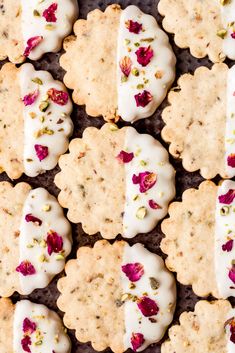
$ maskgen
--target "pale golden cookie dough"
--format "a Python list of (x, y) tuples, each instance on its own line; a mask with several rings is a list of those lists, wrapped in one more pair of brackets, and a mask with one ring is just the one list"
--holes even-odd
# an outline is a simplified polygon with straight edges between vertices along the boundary
[(13, 346), (13, 319), (14, 315), (15, 307), (11, 301), (10, 299), (2, 298), (0, 298), (0, 349), (1, 353), (8, 353), (12, 352)]

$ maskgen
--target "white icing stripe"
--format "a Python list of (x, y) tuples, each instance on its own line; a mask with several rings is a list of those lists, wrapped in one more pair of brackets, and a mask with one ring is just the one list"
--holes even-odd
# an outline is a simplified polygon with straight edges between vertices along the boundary
[[(31, 343), (29, 346), (31, 353), (70, 353), (71, 345), (69, 338), (65, 333), (65, 330), (59, 317), (56, 313), (50, 310), (46, 306), (39, 304), (35, 304), (27, 300), (23, 300), (16, 304), (14, 316), (13, 335), (13, 347), (14, 353), (25, 353), (25, 350), (23, 350), (21, 341), (26, 336), (31, 339)], [(25, 333), (23, 331), (23, 323), (26, 318), (36, 325), (36, 331)]]
[[(235, 296), (235, 285), (229, 277), (229, 272), (232, 267), (232, 262), (235, 258), (234, 251), (235, 247), (235, 231), (234, 227), (235, 211), (235, 199), (230, 204), (226, 204), (219, 202), (219, 196), (224, 195), (230, 190), (235, 190), (235, 182), (230, 180), (225, 180), (218, 188), (217, 199), (216, 203), (215, 226), (215, 270), (217, 286), (219, 292), (220, 298), (227, 298), (230, 296)], [(223, 251), (221, 247), (230, 240), (234, 240), (234, 244), (232, 247), (231, 251)]]
[[(55, 198), (42, 188), (31, 190), (24, 205), (20, 228), (20, 238), (19, 242), (20, 250), (20, 259), (19, 263), (26, 261), (30, 262), (35, 267), (36, 274), (24, 276), (19, 272), (22, 294), (30, 294), (34, 289), (46, 287), (54, 276), (59, 273), (64, 269), (65, 261), (66, 256), (71, 252), (71, 228), (69, 223), (64, 216), (63, 211)], [(53, 251), (50, 256), (48, 252), (48, 235), (51, 231), (56, 232), (61, 238), (62, 236), (63, 244), (62, 249), (58, 252)], [(31, 215), (42, 221), (41, 226), (36, 222), (25, 220), (26, 215)]]
[(235, 29), (234, 23), (235, 17), (234, 19), (235, 7), (235, 1), (233, 0), (228, 1), (226, 5), (221, 5), (221, 1), (217, 0), (220, 4), (221, 13), (221, 17), (223, 28), (228, 31), (227, 32), (223, 40), (223, 51), (225, 55), (229, 58), (233, 60), (235, 59), (235, 39), (231, 35), (234, 33)]
[[(129, 127), (126, 134), (124, 150), (129, 153), (133, 152), (135, 156), (130, 163), (125, 163), (126, 189), (125, 194), (126, 198), (124, 210), (123, 223), (123, 231), (124, 237), (130, 238), (139, 233), (146, 233), (152, 230), (160, 219), (164, 218), (168, 211), (168, 205), (170, 200), (172, 200), (175, 194), (175, 172), (172, 166), (170, 165), (167, 152), (160, 143), (151, 136), (146, 134), (139, 134), (134, 128)], [(157, 179), (155, 185), (145, 192), (141, 193), (139, 184), (134, 184), (132, 179), (134, 174), (138, 175), (147, 171), (155, 174)], [(162, 208), (156, 209), (151, 208), (149, 202), (151, 201), (155, 202)], [(142, 217), (146, 211), (145, 217)]]
[[(143, 294), (156, 302), (159, 308), (159, 312), (150, 318), (143, 315), (139, 309), (136, 301), (129, 300), (125, 302), (125, 309), (124, 307), (125, 322), (124, 349), (132, 348), (131, 339), (133, 333), (139, 333), (143, 334), (145, 340), (142, 346), (136, 351), (142, 351), (149, 345), (162, 339), (167, 327), (172, 321), (174, 312), (176, 297), (176, 291), (174, 277), (165, 267), (163, 260), (157, 255), (151, 253), (140, 244), (136, 244), (130, 248), (129, 244), (125, 246), (123, 256), (122, 265), (133, 263), (139, 263), (143, 265), (144, 273), (142, 277), (138, 281), (134, 282), (136, 288), (130, 289), (130, 282), (126, 275), (123, 272), (121, 277), (122, 283), (123, 293), (128, 293), (139, 298), (143, 297)], [(150, 278), (154, 278), (157, 282), (159, 286), (158, 289), (153, 289), (150, 284)]]
[[(235, 88), (235, 66), (234, 66), (228, 70), (227, 81), (227, 97), (226, 118), (226, 122), (225, 145), (225, 163), (226, 173), (229, 178), (231, 178), (235, 176), (235, 94), (234, 96)], [(231, 156), (234, 155), (234, 161), (232, 165), (231, 163), (232, 160)], [(234, 165), (234, 167), (231, 166)], [(228, 160), (230, 159), (231, 161)]]
[[(226, 331), (227, 347), (227, 353), (235, 353), (235, 345), (230, 339), (231, 335), (230, 328), (230, 324), (229, 324), (227, 325), (226, 326)], [(232, 307), (227, 315), (226, 321), (227, 320), (234, 319), (235, 317), (235, 309), (233, 308)]]
[[(57, 165), (58, 159), (61, 154), (65, 153), (68, 147), (68, 138), (71, 134), (73, 129), (73, 125), (69, 116), (72, 111), (72, 104), (70, 100), (64, 105), (60, 105), (55, 103), (48, 97), (47, 93), (49, 89), (53, 88), (61, 91), (66, 92), (65, 86), (60, 81), (55, 81), (49, 73), (45, 71), (35, 71), (33, 66), (30, 64), (25, 64), (21, 66), (20, 75), (20, 79), (21, 97), (22, 99), (29, 94), (33, 93), (37, 90), (39, 91), (39, 95), (33, 104), (25, 106), (23, 111), (24, 117), (24, 165), (25, 173), (29, 176), (34, 177), (47, 170), (51, 170)], [(35, 150), (35, 145), (40, 145), (48, 147), (48, 156), (44, 159), (40, 161)], [(43, 101), (49, 102), (49, 105), (45, 112), (42, 111), (43, 107), (41, 105)], [(41, 80), (42, 84), (37, 84), (31, 80), (36, 78)]]
[[(37, 36), (42, 36), (43, 39), (39, 45), (32, 50), (29, 56), (30, 60), (38, 60), (44, 53), (51, 52), (55, 52), (59, 50), (61, 46), (61, 42), (64, 37), (68, 35), (71, 31), (74, 20), (78, 17), (78, 6), (76, 0), (46, 0), (42, 1), (34, 0), (21, 0), (22, 14), (21, 13), (22, 23), (22, 31), (25, 49), (27, 46), (27, 41), (31, 38)], [(57, 4), (57, 9), (55, 13), (56, 18), (56, 22), (47, 22), (43, 14), (44, 10), (48, 9), (51, 4)]]
[[(167, 90), (173, 81), (175, 74), (174, 68), (175, 66), (175, 57), (169, 43), (167, 35), (160, 29), (154, 17), (145, 14), (136, 7), (132, 5), (123, 10), (121, 15), (118, 39), (117, 68), (118, 70), (118, 112), (123, 120), (133, 122), (137, 120), (151, 116), (166, 96)], [(137, 62), (137, 57), (135, 53), (139, 48), (143, 47), (147, 48), (149, 45), (155, 54), (148, 65), (144, 67)], [(133, 74), (132, 71), (123, 83), (125, 76), (120, 68), (120, 62), (125, 57), (130, 58), (132, 63), (131, 69), (137, 69), (139, 75)], [(144, 107), (137, 107), (134, 96), (144, 91), (148, 91), (153, 97), (152, 101)], [(130, 33), (125, 24), (130, 20), (142, 24), (143, 30), (140, 30), (139, 34)]]

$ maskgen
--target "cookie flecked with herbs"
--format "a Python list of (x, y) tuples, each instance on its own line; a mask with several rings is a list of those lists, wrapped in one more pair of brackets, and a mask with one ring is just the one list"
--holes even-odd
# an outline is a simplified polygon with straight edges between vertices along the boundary
[(16, 291), (21, 294), (27, 295), (37, 288), (45, 288), (56, 274), (60, 273), (64, 268), (66, 256), (71, 252), (71, 227), (56, 199), (43, 188), (39, 188), (32, 190), (29, 184), (23, 183), (19, 183), (14, 187), (8, 182), (0, 182), (0, 214), (1, 234), (0, 251), (1, 255), (0, 270), (0, 296), (9, 297)]
[(181, 48), (189, 48), (192, 55), (197, 58), (204, 58), (207, 54), (212, 62), (219, 62), (224, 61), (226, 57), (233, 60), (235, 59), (235, 28), (234, 23), (235, 1), (233, 0), (175, 0), (160, 0), (158, 6), (158, 10), (163, 17), (163, 27), (166, 31), (174, 34), (175, 43)]
[(36, 304), (27, 300), (23, 300), (13, 304), (10, 299), (0, 298), (0, 349), (1, 353), (8, 353), (12, 352), (17, 353), (37, 353), (41, 352), (46, 353), (71, 353), (71, 343), (65, 331), (65, 329), (58, 315), (54, 312), (50, 310), (45, 306), (40, 304)]
[(235, 245), (235, 231), (234, 227), (235, 209), (235, 182), (230, 180), (226, 180), (217, 185), (210, 181), (206, 181), (202, 182), (198, 189), (188, 189), (183, 193), (182, 202), (175, 202), (170, 205), (169, 210), (170, 217), (162, 222), (162, 230), (166, 237), (162, 240), (161, 247), (162, 251), (167, 254), (166, 264), (169, 269), (176, 272), (178, 281), (185, 285), (191, 284), (195, 293), (200, 296), (207, 296), (210, 294), (217, 298), (222, 298), (235, 297), (235, 257), (234, 253)]
[(119, 234), (130, 239), (139, 233), (146, 233), (152, 230), (161, 219), (167, 214), (168, 204), (175, 194), (175, 172), (168, 159), (168, 154), (164, 147), (150, 135), (140, 134), (132, 127), (125, 127), (119, 130), (116, 125), (107, 123), (99, 130), (91, 126), (85, 130), (82, 138), (72, 140), (69, 147), (71, 152), (60, 157), (59, 164), (62, 171), (55, 176), (55, 183), (61, 190), (58, 199), (61, 205), (68, 209), (68, 219), (75, 223), (81, 222), (85, 232), (89, 234), (100, 232), (103, 237), (109, 239), (114, 238)]
[(150, 252), (140, 244), (136, 244), (131, 247), (124, 241), (116, 242), (112, 245), (104, 239), (95, 243), (94, 248), (84, 247), (80, 248), (77, 253), (77, 259), (70, 260), (66, 265), (66, 276), (58, 281), (58, 288), (61, 294), (57, 302), (59, 309), (65, 312), (64, 323), (67, 328), (75, 330), (77, 339), (81, 342), (91, 342), (94, 349), (100, 351), (110, 347), (114, 353), (121, 353), (130, 348), (134, 351), (142, 351), (149, 345), (160, 341), (164, 335), (167, 327), (172, 322), (175, 305), (176, 291), (174, 277), (167, 270), (164, 265), (164, 261), (157, 255)]
[(199, 169), (201, 175), (206, 179), (212, 179), (218, 174), (224, 178), (231, 178), (235, 176), (235, 84), (235, 65), (230, 68), (225, 64), (214, 64), (211, 69), (201, 66), (192, 74), (185, 74), (179, 78), (177, 87), (169, 93), (168, 97), (169, 105), (164, 109), (162, 117), (166, 125), (162, 131), (162, 136), (165, 141), (170, 143), (169, 152), (176, 158), (182, 158), (183, 167), (188, 171), (193, 172)]
[(129, 6), (123, 10), (116, 4), (112, 4), (103, 12), (97, 9), (89, 13), (86, 20), (78, 20), (74, 25), (75, 36), (71, 36), (65, 39), (64, 44), (65, 53), (60, 60), (61, 65), (67, 72), (64, 78), (65, 85), (74, 90), (73, 95), (74, 102), (80, 105), (86, 105), (87, 114), (95, 117), (102, 115), (106, 121), (122, 119), (131, 122), (151, 116), (164, 99), (168, 89), (174, 80), (175, 68), (175, 58), (167, 36), (159, 27), (155, 18), (142, 12), (135, 6)]
[(0, 72), (0, 162), (0, 172), (5, 171), (11, 179), (17, 179), (24, 173), (30, 177), (34, 177), (46, 171), (54, 168), (57, 164), (59, 156), (67, 150), (69, 142), (68, 139), (72, 133), (73, 129), (73, 125), (70, 116), (72, 109), (72, 104), (66, 89), (62, 83), (53, 79), (50, 73), (46, 71), (36, 71), (31, 64), (25, 64), (18, 68), (9, 62), (3, 66)]
[(35, 0), (2, 0), (0, 8), (0, 60), (4, 60), (8, 57), (11, 62), (16, 63), (21, 63), (27, 58), (34, 60), (40, 59), (44, 53), (59, 51), (61, 47), (63, 38), (67, 36), (72, 31), (72, 26), (78, 15), (78, 8), (76, 0), (45, 0), (41, 1)]

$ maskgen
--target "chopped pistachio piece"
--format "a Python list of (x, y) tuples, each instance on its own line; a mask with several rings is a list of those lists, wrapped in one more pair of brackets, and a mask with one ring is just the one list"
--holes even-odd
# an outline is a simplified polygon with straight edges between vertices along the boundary
[(218, 36), (223, 39), (224, 39), (227, 33), (227, 30), (226, 29), (222, 29), (218, 31), (217, 32), (217, 36)]
[(32, 79), (32, 83), (33, 82), (37, 84), (42, 85), (43, 84), (42, 80), (38, 77), (36, 77)]
[(136, 217), (141, 220), (145, 218), (147, 214), (147, 210), (146, 207), (143, 206), (139, 208), (136, 213)]
[(40, 111), (45, 112), (49, 106), (51, 104), (47, 101), (42, 101), (39, 106)]

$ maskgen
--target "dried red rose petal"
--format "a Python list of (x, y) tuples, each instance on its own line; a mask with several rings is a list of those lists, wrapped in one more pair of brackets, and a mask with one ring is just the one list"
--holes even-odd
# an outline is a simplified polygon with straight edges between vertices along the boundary
[(139, 34), (139, 33), (142, 29), (143, 25), (142, 27), (142, 24), (131, 20), (127, 20), (129, 21), (126, 21), (125, 26), (126, 24), (126, 27), (129, 31), (131, 33)]
[(24, 96), (22, 100), (25, 106), (32, 105), (36, 100), (39, 94), (39, 90), (35, 90), (35, 91)]
[(47, 241), (46, 239), (48, 253), (50, 256), (53, 252), (55, 253), (59, 253), (63, 248), (63, 238), (56, 233), (57, 232), (52, 231), (47, 234)]
[(231, 204), (233, 201), (235, 197), (235, 190), (231, 189), (226, 193), (227, 194), (221, 195), (218, 197), (220, 203), (227, 204)]
[(23, 322), (23, 332), (26, 333), (31, 334), (36, 331), (36, 327), (37, 327), (35, 322), (32, 322), (30, 319), (26, 318), (25, 318)]
[(231, 269), (229, 270), (229, 274), (228, 275), (231, 281), (235, 284), (235, 265), (232, 265)]
[(235, 39), (235, 32), (232, 32), (231, 35), (232, 38)]
[(233, 167), (231, 168), (235, 168), (235, 154), (230, 154), (227, 158), (227, 162), (228, 166)]
[(39, 145), (40, 144), (35, 144), (34, 147), (35, 151), (37, 156), (40, 161), (44, 160), (48, 155), (49, 154), (48, 149), (48, 147), (47, 146)]
[(25, 217), (26, 222), (29, 222), (38, 223), (39, 226), (41, 226), (42, 222), (39, 218), (36, 217), (31, 214), (27, 214)]
[(144, 316), (149, 317), (155, 315), (159, 312), (159, 308), (156, 302), (148, 297), (146, 296), (144, 296), (139, 299), (137, 303), (138, 307)]
[(145, 341), (143, 334), (139, 333), (132, 333), (131, 342), (132, 347), (134, 351), (136, 351), (142, 346)]
[(152, 97), (151, 93), (145, 90), (143, 92), (135, 95), (134, 98), (135, 98), (137, 107), (144, 107), (148, 105), (152, 100), (153, 97)]
[(231, 240), (233, 239), (229, 240), (224, 244), (222, 246), (222, 250), (225, 251), (229, 252), (232, 251), (233, 247), (233, 240)]
[(34, 275), (36, 272), (35, 268), (34, 267), (30, 262), (26, 260), (27, 261), (23, 261), (17, 266), (16, 271), (20, 273), (24, 276)]
[(126, 275), (131, 282), (136, 282), (143, 276), (144, 272), (144, 268), (142, 264), (138, 263), (129, 263), (127, 264), (122, 266), (122, 270)]
[(235, 320), (233, 319), (230, 324), (230, 330), (231, 336), (230, 334), (230, 339), (234, 344), (235, 342)]
[(156, 184), (157, 180), (157, 175), (154, 173), (146, 171), (147, 172), (139, 173), (139, 175), (133, 175), (132, 180), (134, 184), (139, 184), (139, 190), (142, 194), (143, 193), (147, 191), (153, 187)]
[(56, 10), (57, 12), (58, 4), (56, 3), (51, 4), (47, 9), (45, 9), (42, 15), (46, 20), (48, 22), (56, 22), (57, 20), (56, 16), (55, 15)]
[(133, 152), (129, 153), (122, 150), (121, 152), (120, 150), (120, 152), (116, 158), (121, 162), (123, 163), (127, 163), (131, 162), (134, 157), (134, 153)]
[(131, 71), (132, 62), (130, 58), (128, 56), (124, 56), (126, 57), (123, 57), (120, 61), (119, 65), (122, 72), (126, 77), (128, 77)]
[(162, 209), (162, 207), (157, 203), (153, 200), (151, 200), (153, 199), (149, 200), (149, 206), (153, 209)]
[(67, 104), (68, 102), (69, 96), (67, 92), (61, 91), (54, 88), (52, 88), (48, 90), (47, 93), (50, 99), (55, 103), (62, 106)]
[(154, 52), (150, 45), (147, 47), (141, 47), (134, 53), (136, 54), (138, 63), (144, 67), (148, 65), (153, 57), (154, 56)]
[(26, 337), (22, 338), (21, 343), (22, 349), (26, 352), (31, 353), (30, 347), (29, 347), (32, 343), (31, 338), (28, 336), (24, 336)]
[(33, 49), (39, 45), (43, 39), (43, 37), (41, 36), (36, 36), (34, 37), (30, 37), (32, 38), (28, 39), (26, 48), (23, 55), (26, 57), (28, 57)]

